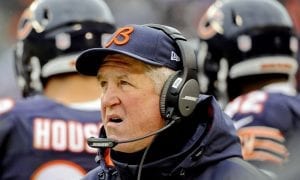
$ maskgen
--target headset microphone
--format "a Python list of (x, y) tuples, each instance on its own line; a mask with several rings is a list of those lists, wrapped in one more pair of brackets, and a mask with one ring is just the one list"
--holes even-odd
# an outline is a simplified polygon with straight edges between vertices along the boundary
[(160, 133), (164, 131), (170, 127), (174, 124), (179, 120), (182, 118), (177, 117), (173, 117), (172, 119), (167, 125), (160, 129), (156, 131), (150, 133), (144, 136), (127, 140), (121, 141), (119, 141), (107, 138), (99, 138), (91, 137), (87, 139), (88, 145), (93, 148), (112, 148), (119, 144), (126, 143), (128, 143), (141, 140), (149, 137)]

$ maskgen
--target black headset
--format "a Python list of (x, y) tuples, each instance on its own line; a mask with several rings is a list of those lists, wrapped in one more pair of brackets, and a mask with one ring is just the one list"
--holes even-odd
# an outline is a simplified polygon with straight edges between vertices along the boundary
[(199, 84), (197, 78), (197, 66), (196, 55), (194, 50), (191, 45), (189, 45), (185, 37), (176, 29), (172, 27), (158, 24), (145, 24), (145, 26), (163, 31), (166, 34), (172, 39), (174, 40), (180, 52), (180, 56), (183, 63), (183, 70), (178, 71), (167, 79), (162, 89), (160, 100), (160, 111), (162, 116), (167, 120), (172, 120), (175, 118), (187, 117), (191, 115), (196, 107), (198, 102), (198, 98), (200, 93), (200, 89)]

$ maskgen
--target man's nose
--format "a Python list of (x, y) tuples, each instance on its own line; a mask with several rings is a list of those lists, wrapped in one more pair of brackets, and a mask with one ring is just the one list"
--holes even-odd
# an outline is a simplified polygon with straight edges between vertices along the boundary
[(109, 84), (106, 89), (104, 93), (103, 92), (101, 100), (102, 104), (102, 107), (110, 107), (116, 105), (120, 103), (119, 94), (119, 90), (118, 92), (117, 86), (113, 85), (114, 84)]

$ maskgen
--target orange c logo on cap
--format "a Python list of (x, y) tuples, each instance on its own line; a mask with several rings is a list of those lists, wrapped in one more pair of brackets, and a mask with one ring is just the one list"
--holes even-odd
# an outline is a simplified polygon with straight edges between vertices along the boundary
[[(106, 48), (110, 46), (113, 43), (117, 45), (123, 45), (127, 43), (130, 39), (130, 35), (134, 30), (134, 28), (130, 26), (126, 26), (126, 27), (119, 28), (114, 34), (111, 39), (105, 46)], [(120, 36), (122, 38), (117, 38)]]
[(222, 3), (220, 2), (218, 3), (216, 3), (207, 9), (206, 13), (203, 15), (199, 22), (197, 31), (200, 38), (201, 37), (203, 39), (209, 39), (216, 35), (218, 33), (223, 33), (224, 31), (223, 27), (224, 21), (224, 14), (222, 10), (221, 9)]

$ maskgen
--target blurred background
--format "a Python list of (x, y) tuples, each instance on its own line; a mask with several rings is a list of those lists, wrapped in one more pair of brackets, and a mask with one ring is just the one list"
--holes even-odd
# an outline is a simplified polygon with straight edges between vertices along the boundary
[[(193, 38), (197, 37), (197, 33), (196, 33), (198, 21), (207, 8), (214, 0), (105, 0), (110, 7), (114, 16), (118, 26), (135, 23), (135, 24), (154, 23), (166, 24), (177, 28), (188, 38)], [(15, 38), (18, 20), (23, 11), (33, 0), (0, 0), (0, 23), (1, 21), (0, 30), (0, 98), (7, 96), (15, 98), (20, 98), (20, 93), (17, 87), (14, 75), (14, 68), (12, 52), (12, 47), (15, 42)], [(300, 0), (280, 0), (289, 10), (292, 17), (295, 21), (296, 28), (300, 31)]]

